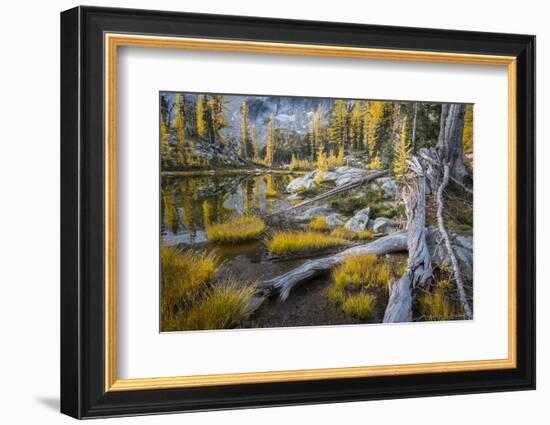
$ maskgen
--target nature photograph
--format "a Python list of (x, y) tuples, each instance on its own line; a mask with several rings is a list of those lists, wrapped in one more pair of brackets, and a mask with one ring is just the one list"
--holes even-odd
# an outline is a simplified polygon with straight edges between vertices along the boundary
[(474, 105), (418, 101), (354, 99), (160, 91), (159, 96), (160, 208), (160, 332), (231, 329), (473, 320), (473, 135)]

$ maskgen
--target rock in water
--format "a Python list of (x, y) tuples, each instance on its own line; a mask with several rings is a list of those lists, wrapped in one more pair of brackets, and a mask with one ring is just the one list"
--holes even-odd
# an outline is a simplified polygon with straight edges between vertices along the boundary
[(391, 219), (384, 217), (377, 217), (374, 221), (372, 228), (375, 233), (385, 233), (387, 234), (392, 233), (398, 230), (399, 226), (397, 222)]
[(344, 227), (349, 230), (356, 232), (360, 232), (365, 230), (368, 224), (369, 220), (370, 208), (368, 207), (363, 209), (358, 212), (350, 219), (346, 222)]

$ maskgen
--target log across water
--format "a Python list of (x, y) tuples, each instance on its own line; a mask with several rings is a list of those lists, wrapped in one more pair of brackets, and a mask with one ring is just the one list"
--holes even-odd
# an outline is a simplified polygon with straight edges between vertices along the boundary
[(296, 268), (282, 275), (264, 282), (261, 286), (263, 290), (270, 294), (275, 291), (279, 293), (281, 300), (286, 300), (293, 287), (299, 283), (310, 279), (331, 269), (342, 262), (348, 257), (353, 255), (370, 253), (378, 255), (383, 255), (389, 253), (407, 251), (407, 231), (401, 231), (378, 239), (369, 243), (349, 248), (337, 254), (322, 258), (308, 261)]

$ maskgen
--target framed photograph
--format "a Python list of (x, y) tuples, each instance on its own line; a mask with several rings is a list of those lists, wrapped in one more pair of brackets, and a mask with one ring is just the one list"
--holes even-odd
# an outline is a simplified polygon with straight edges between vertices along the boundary
[(535, 389), (535, 36), (103, 8), (79, 7), (61, 13), (61, 193), (62, 197), (61, 360), (61, 412), (79, 418)]

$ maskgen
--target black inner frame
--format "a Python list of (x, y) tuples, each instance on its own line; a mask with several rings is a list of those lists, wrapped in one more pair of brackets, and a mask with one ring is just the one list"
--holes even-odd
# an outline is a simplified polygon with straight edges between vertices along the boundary
[[(303, 21), (106, 8), (78, 7), (61, 13), (61, 347), (61, 412), (80, 418), (283, 405), (287, 405), (534, 389), (535, 385), (535, 42), (535, 36)], [(517, 59), (517, 369), (421, 374), (401, 376), (338, 379), (155, 390), (104, 392), (104, 145), (104, 32), (109, 32), (327, 45), (513, 56)]]

